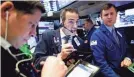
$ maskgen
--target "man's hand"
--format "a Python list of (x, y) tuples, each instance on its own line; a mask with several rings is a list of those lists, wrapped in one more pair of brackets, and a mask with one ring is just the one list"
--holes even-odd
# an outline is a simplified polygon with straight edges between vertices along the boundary
[(75, 51), (75, 50), (71, 44), (64, 44), (62, 47), (61, 51), (58, 55), (59, 58), (63, 59), (67, 58), (68, 55), (74, 51)]
[(67, 66), (71, 66), (70, 65), (75, 63), (76, 61), (73, 59), (69, 59), (71, 60), (67, 61)]
[(51, 56), (47, 58), (43, 66), (41, 73), (41, 77), (65, 77), (65, 75), (67, 71), (67, 66), (66, 68), (64, 61), (63, 63), (62, 59), (55, 57)]
[(132, 63), (130, 59), (126, 58), (121, 62), (121, 67), (127, 67), (131, 65)]
[(85, 40), (84, 43), (88, 43), (88, 40)]

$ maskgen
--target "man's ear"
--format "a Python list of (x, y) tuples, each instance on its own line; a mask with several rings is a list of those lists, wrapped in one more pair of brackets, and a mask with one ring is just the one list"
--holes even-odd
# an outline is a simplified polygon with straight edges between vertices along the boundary
[(6, 18), (6, 14), (7, 16), (6, 11), (10, 12), (14, 7), (13, 3), (11, 2), (3, 2), (1, 5), (1, 18), (7, 19)]

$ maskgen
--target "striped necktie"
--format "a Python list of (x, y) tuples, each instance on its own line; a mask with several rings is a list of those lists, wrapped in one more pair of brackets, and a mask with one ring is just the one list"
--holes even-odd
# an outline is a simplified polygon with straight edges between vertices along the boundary
[(64, 42), (65, 40), (64, 44), (68, 43), (72, 44), (72, 36), (68, 35), (67, 34), (64, 38), (63, 36)]
[(112, 34), (118, 45), (119, 45), (119, 39), (116, 33), (115, 29), (112, 29)]

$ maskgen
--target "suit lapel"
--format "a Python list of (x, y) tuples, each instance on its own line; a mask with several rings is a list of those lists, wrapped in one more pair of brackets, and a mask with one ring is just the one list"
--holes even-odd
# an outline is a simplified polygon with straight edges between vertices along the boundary
[(106, 36), (116, 45), (119, 47), (120, 47), (116, 41), (112, 34), (105, 26), (106, 25), (101, 25), (100, 29), (101, 29)]
[(58, 29), (57, 31), (56, 29), (54, 36), (55, 40), (58, 40), (55, 42), (56, 46), (57, 47), (59, 52), (61, 51), (61, 40), (60, 33), (60, 29)]
[(124, 44), (121, 44), (123, 40), (123, 38), (122, 34), (118, 31), (117, 30), (117, 35), (119, 40), (119, 44), (121, 48), (123, 45)]

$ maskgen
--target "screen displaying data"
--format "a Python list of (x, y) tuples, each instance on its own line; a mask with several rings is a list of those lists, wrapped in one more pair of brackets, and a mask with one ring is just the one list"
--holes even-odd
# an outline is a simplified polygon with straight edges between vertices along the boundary
[(67, 77), (89, 77), (93, 71), (93, 69), (86, 66), (82, 64), (78, 64), (71, 72)]

